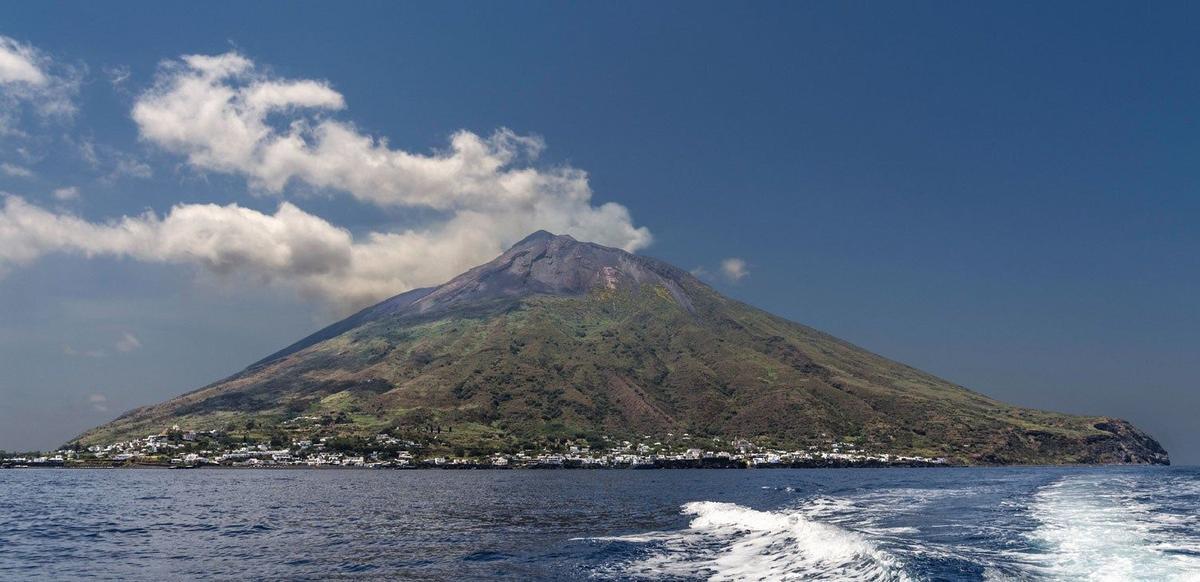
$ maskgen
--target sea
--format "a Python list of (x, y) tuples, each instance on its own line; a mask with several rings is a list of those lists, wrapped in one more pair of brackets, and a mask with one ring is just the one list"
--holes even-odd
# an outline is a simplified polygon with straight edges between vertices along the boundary
[(1095, 580), (1200, 581), (1200, 467), (1039, 468), (1003, 468), (692, 470), (183, 470), (0, 469), (0, 580), (488, 580)]

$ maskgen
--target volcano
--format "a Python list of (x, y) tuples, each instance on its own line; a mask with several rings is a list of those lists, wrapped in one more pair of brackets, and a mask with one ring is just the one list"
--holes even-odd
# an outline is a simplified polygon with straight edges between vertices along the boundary
[(686, 271), (655, 259), (542, 231), (525, 238), (497, 258), (436, 287), (410, 290), (325, 328), (223, 380), (165, 402), (136, 409), (75, 439), (74, 444), (99, 444), (156, 433), (174, 424), (196, 430), (239, 430), (273, 438), (337, 436), (370, 438), (374, 434), (416, 434), (432, 426), (458, 450), (483, 454), (572, 439), (655, 438), (683, 434), (796, 448), (845, 441), (869, 451), (945, 458), (960, 464), (1168, 463), (1167, 452), (1151, 437), (1122, 419), (1061, 414), (1008, 405), (831, 336), (723, 296)]

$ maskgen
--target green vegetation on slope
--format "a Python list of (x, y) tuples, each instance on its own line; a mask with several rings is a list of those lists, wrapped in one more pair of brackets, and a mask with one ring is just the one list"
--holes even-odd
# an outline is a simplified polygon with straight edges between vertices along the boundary
[(1122, 420), (1062, 415), (1009, 406), (873, 354), (832, 337), (720, 296), (691, 278), (680, 282), (691, 303), (689, 311), (662, 285), (647, 284), (570, 296), (538, 294), (478, 303), (435, 316), (404, 314), (372, 320), (347, 332), (169, 402), (137, 410), (79, 437), (83, 444), (109, 442), (156, 432), (175, 424), (198, 430), (219, 429), (261, 438), (333, 436), (351, 439), (386, 433), (410, 439), (434, 439), (441, 446), (474, 454), (516, 450), (549, 442), (685, 432), (702, 437), (747, 438), (768, 446), (799, 447), (836, 440), (853, 442), (870, 451), (949, 458), (968, 463), (1054, 463), (1147, 462), (1158, 445)]

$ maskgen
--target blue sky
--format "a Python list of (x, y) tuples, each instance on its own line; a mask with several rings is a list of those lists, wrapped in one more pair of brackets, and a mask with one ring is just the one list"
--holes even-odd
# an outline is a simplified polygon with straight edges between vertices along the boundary
[[(9, 195), (0, 215), (0, 448), (50, 447), (128, 408), (161, 400), (232, 373), (365, 301), (460, 270), (535, 227), (564, 230), (703, 270), (718, 290), (1012, 403), (1128, 418), (1160, 438), (1178, 462), (1199, 462), (1200, 292), (1200, 40), (1191, 28), (1200, 11), (1187, 4), (829, 4), (480, 4), (229, 5), (218, 11), (198, 4), (107, 6), (80, 4), (0, 6), (0, 32), (11, 60), (0, 59), (0, 189)], [(205, 122), (200, 108), (224, 104), (239, 115)]]

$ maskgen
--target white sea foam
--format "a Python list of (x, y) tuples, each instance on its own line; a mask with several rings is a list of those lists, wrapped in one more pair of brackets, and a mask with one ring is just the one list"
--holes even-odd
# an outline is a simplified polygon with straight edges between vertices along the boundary
[(687, 529), (676, 532), (662, 532), (609, 539), (640, 543), (655, 542), (661, 547), (651, 555), (623, 568), (627, 575), (657, 577), (705, 577), (713, 581), (742, 580), (909, 580), (898, 559), (880, 549), (863, 535), (837, 526), (812, 520), (799, 511), (760, 511), (730, 503), (703, 501), (685, 504), (683, 512), (694, 517)]
[(1030, 535), (1044, 550), (1044, 572), (1050, 579), (1108, 581), (1200, 581), (1200, 557), (1195, 538), (1178, 530), (1180, 522), (1192, 521), (1193, 516), (1174, 513), (1155, 500), (1169, 499), (1173, 494), (1168, 483), (1161, 484), (1159, 491), (1146, 491), (1146, 482), (1125, 482), (1119, 478), (1103, 478), (1094, 476), (1066, 477), (1041, 489), (1035, 494), (1030, 513), (1040, 524)]
[(968, 578), (995, 581), (1128, 581), (1200, 582), (1200, 517), (1194, 509), (1200, 486), (1192, 475), (1124, 473), (1114, 471), (1069, 474), (1040, 489), (1025, 476), (972, 488), (902, 488), (868, 489), (798, 498), (785, 508), (765, 512), (734, 504), (705, 501), (685, 504), (682, 512), (692, 518), (685, 529), (603, 539), (640, 545), (636, 559), (615, 564), (600, 577), (665, 579), (754, 580), (886, 580)]

